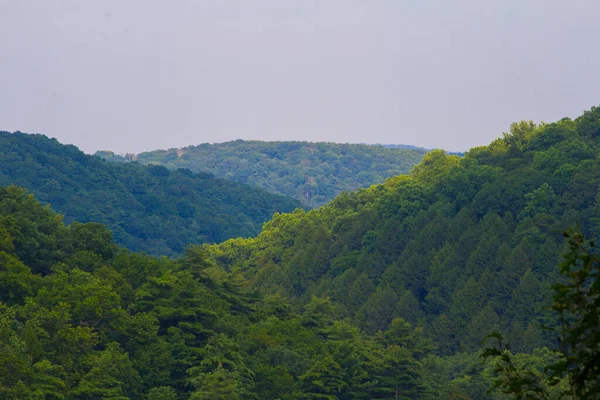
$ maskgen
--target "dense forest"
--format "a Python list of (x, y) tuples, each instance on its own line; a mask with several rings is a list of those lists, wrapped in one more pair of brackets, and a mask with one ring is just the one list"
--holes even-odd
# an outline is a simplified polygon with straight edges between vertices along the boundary
[(514, 123), (507, 134), (487, 146), (470, 149), (462, 158), (433, 150), (410, 173), (389, 179), (386, 183), (352, 193), (344, 193), (327, 205), (315, 210), (276, 215), (256, 238), (231, 240), (205, 249), (222, 268), (239, 270), (247, 275), (256, 287), (268, 293), (278, 293), (298, 307), (304, 306), (315, 296), (329, 296), (339, 318), (349, 318), (366, 332), (375, 333), (388, 328), (394, 317), (401, 317), (413, 324), (425, 327), (443, 355), (476, 350), (485, 332), (496, 328), (508, 335), (514, 350), (526, 351), (549, 345), (551, 340), (538, 326), (550, 322), (548, 287), (557, 280), (556, 265), (563, 248), (562, 231), (577, 224), (588, 237), (600, 238), (600, 163), (600, 108), (596, 107), (574, 120), (567, 119), (537, 126), (531, 122)]
[(316, 210), (274, 216), (257, 238), (231, 240), (220, 245), (204, 248), (222, 268), (243, 272), (259, 290), (287, 298), (297, 310), (305, 306), (315, 297), (331, 299), (336, 318), (347, 318), (364, 332), (372, 334), (389, 329), (397, 317), (424, 329), (425, 336), (435, 341), (437, 355), (451, 357), (478, 352), (485, 334), (495, 330), (504, 336), (515, 352), (531, 353), (554, 345), (556, 336), (540, 327), (557, 325), (551, 310), (551, 286), (558, 281), (557, 263), (564, 249), (562, 233), (570, 226), (578, 226), (589, 238), (600, 238), (600, 163), (600, 107), (594, 107), (575, 120), (566, 118), (554, 123), (537, 125), (524, 121), (512, 124), (509, 132), (489, 145), (472, 149), (462, 157), (448, 155), (442, 151), (431, 151), (410, 174), (391, 178), (383, 184), (353, 193), (344, 193), (329, 204)]
[[(426, 152), (430, 150), (432, 150), (421, 147), (412, 145), (400, 144), (377, 144), (377, 146), (381, 146), (386, 148), (399, 149), (415, 150), (416, 151)], [(447, 152), (447, 154), (455, 155), (459, 155), (460, 156), (464, 155), (464, 152)]]
[[(504, 395), (487, 393), (498, 378), (499, 357), (483, 365), (475, 353), (463, 352), (441, 357), (437, 345), (427, 334), (429, 329), (397, 317), (374, 335), (357, 327), (350, 320), (339, 316), (339, 310), (328, 297), (314, 297), (298, 310), (285, 297), (256, 290), (239, 271), (227, 271), (212, 261), (202, 247), (191, 248), (179, 259), (158, 258), (118, 248), (111, 239), (111, 232), (99, 223), (74, 223), (65, 227), (61, 217), (42, 205), (23, 189), (13, 186), (0, 189), (0, 398), (10, 400), (67, 399), (229, 400), (256, 399), (510, 399)], [(529, 354), (516, 354), (516, 362), (538, 371), (558, 357), (544, 347)], [(567, 386), (562, 378), (555, 387), (544, 385), (553, 398)]]
[(161, 166), (144, 166), (132, 163), (122, 164), (109, 163), (97, 157), (86, 155), (75, 147), (65, 145), (41, 135), (0, 132), (0, 185), (15, 184), (28, 189), (40, 200), (65, 215), (65, 222), (100, 222), (106, 224), (113, 232), (117, 243), (132, 250), (143, 251), (156, 255), (180, 255), (186, 245), (221, 241), (234, 237), (248, 237), (258, 234), (263, 223), (276, 212), (289, 212), (300, 206), (299, 202), (239, 183), (218, 179), (207, 173), (195, 173), (185, 169), (171, 171)]
[(306, 206), (315, 207), (325, 204), (343, 191), (354, 190), (382, 182), (387, 178), (408, 172), (416, 164), (421, 160), (427, 150), (420, 148), (388, 148), (373, 145), (297, 142), (270, 142), (237, 140), (230, 142), (215, 144), (204, 144), (177, 149), (161, 150), (122, 157), (106, 150), (95, 154), (110, 161), (134, 160), (140, 163), (163, 165), (169, 168), (186, 168), (198, 172), (208, 172), (223, 178), (261, 187), (271, 192), (285, 195), (300, 200)]
[[(487, 146), (471, 149), (462, 157), (433, 150), (409, 174), (390, 178), (383, 184), (341, 195), (320, 209), (274, 215), (257, 237), (188, 247), (180, 258), (158, 258), (117, 247), (109, 230), (99, 223), (63, 223), (62, 218), (16, 185), (0, 189), (0, 376), (0, 399), (146, 399), (150, 400), (217, 399), (488, 399), (559, 399), (565, 390), (572, 399), (596, 399), (599, 392), (600, 257), (583, 237), (600, 238), (600, 107), (594, 107), (575, 120), (566, 118), (551, 124), (515, 123), (505, 135)], [(491, 333), (500, 341), (497, 349), (481, 342)], [(577, 226), (578, 233), (563, 234), (570, 226)]]
[[(158, 259), (120, 249), (112, 243), (110, 231), (97, 223), (63, 225), (60, 216), (38, 203), (22, 189), (13, 186), (0, 190), (0, 398), (5, 399), (192, 399), (391, 398), (396, 391), (411, 393), (410, 398), (427, 398), (435, 393), (425, 383), (423, 368), (418, 364), (433, 345), (406, 322), (399, 320), (379, 337), (367, 337), (347, 321), (334, 319), (331, 303), (326, 299), (314, 299), (298, 314), (283, 297), (273, 295), (263, 296), (250, 288), (240, 274), (223, 270), (206, 258), (199, 248), (191, 250), (178, 260)], [(318, 396), (323, 392), (336, 393), (328, 397)]]

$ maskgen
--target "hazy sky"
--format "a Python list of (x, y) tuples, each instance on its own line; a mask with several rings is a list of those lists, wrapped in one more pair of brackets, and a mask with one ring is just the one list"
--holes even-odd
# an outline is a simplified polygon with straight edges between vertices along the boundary
[(574, 117), (600, 102), (600, 0), (187, 0), (38, 0), (0, 0), (0, 130), (42, 133), (90, 152), (100, 149), (131, 152), (237, 139), (330, 141), (340, 142), (401, 143), (458, 150), (489, 143), (514, 121), (524, 119), (553, 121), (566, 116)]

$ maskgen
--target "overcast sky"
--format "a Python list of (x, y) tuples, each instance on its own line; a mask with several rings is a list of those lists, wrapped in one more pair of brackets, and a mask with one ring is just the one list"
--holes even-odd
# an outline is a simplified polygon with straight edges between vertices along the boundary
[(237, 139), (396, 143), (460, 150), (488, 143), (508, 129), (511, 122), (523, 119), (553, 121), (566, 116), (575, 117), (600, 102), (600, 0), (188, 0), (164, 1), (150, 0), (0, 0), (0, 130), (42, 133), (90, 152), (100, 149), (131, 152)]

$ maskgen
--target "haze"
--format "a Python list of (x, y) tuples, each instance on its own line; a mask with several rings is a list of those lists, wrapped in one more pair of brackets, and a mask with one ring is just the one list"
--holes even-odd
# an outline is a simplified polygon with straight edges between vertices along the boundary
[(402, 143), (456, 151), (491, 142), (514, 121), (526, 119), (553, 121), (566, 116), (574, 117), (600, 102), (600, 54), (598, 50), (600, 2), (596, 0), (456, 1), (381, 0), (365, 1), (340, 0), (314, 1), (301, 0), (95, 1), (0, 0), (0, 130), (38, 132), (78, 146), (88, 153), (102, 148), (124, 153), (238, 139), (324, 141), (370, 143)]

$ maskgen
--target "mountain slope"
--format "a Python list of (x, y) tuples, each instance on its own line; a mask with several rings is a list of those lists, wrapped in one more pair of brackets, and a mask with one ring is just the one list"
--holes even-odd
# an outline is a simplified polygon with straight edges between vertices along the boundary
[(117, 243), (133, 250), (142, 251), (157, 255), (172, 255), (181, 253), (186, 245), (195, 243), (218, 242), (234, 237), (246, 237), (254, 235), (260, 230), (262, 224), (276, 212), (289, 212), (301, 205), (297, 201), (242, 184), (215, 178), (208, 173), (195, 174), (188, 170), (170, 171), (160, 166), (145, 166), (130, 163), (116, 164), (107, 162), (97, 157), (86, 155), (73, 146), (66, 146), (44, 136), (19, 133), (0, 132), (0, 185), (14, 184), (27, 188), (40, 200), (64, 214), (67, 224), (75, 220), (82, 222), (92, 221), (105, 223), (114, 233)]
[(472, 149), (461, 158), (436, 151), (430, 152), (410, 174), (388, 179), (385, 184), (342, 195), (320, 209), (277, 216), (267, 224), (257, 238), (245, 240), (235, 239), (206, 249), (220, 266), (244, 270), (257, 288), (288, 297), (298, 308), (315, 296), (330, 296), (340, 317), (348, 317), (369, 333), (387, 329), (393, 318), (399, 317), (421, 326), (438, 345), (440, 355), (478, 349), (484, 336), (495, 329), (504, 332), (514, 350), (526, 351), (552, 344), (552, 333), (539, 329), (542, 324), (550, 324), (548, 287), (557, 280), (556, 265), (563, 244), (562, 231), (577, 223), (590, 238), (600, 238), (600, 107), (594, 107), (575, 120), (566, 119), (537, 126), (530, 122), (514, 123), (510, 133), (486, 146)]
[[(392, 149), (381, 146), (350, 144), (295, 142), (269, 142), (236, 140), (232, 142), (191, 146), (181, 149), (160, 150), (127, 157), (143, 164), (158, 164), (173, 168), (185, 167), (195, 171), (210, 172), (220, 177), (261, 187), (270, 191), (298, 199), (310, 207), (315, 207), (325, 204), (343, 191), (354, 190), (383, 182), (386, 178), (408, 172), (423, 156), (426, 150), (419, 148), (406, 149), (402, 148)], [(110, 152), (103, 151), (96, 154), (110, 161), (126, 161), (127, 159)]]
[(303, 312), (295, 313), (284, 298), (264, 295), (250, 290), (239, 274), (226, 272), (208, 261), (201, 252), (189, 251), (181, 259), (156, 258), (119, 249), (111, 240), (111, 232), (98, 223), (64, 225), (60, 217), (15, 186), (0, 189), (0, 398), (10, 400), (57, 399), (148, 399), (153, 400), (200, 399), (279, 399), (288, 400), (314, 398), (356, 399), (389, 398), (391, 393), (403, 394), (398, 398), (425, 399), (439, 398), (436, 391), (427, 385), (421, 361), (432, 345), (421, 334), (400, 319), (383, 337), (367, 337), (346, 321), (336, 320), (331, 313), (331, 304), (325, 299), (315, 299)]
[[(484, 365), (478, 357), (482, 338), (495, 329), (507, 337), (516, 365), (540, 374), (544, 366), (560, 361), (550, 348), (556, 347), (556, 336), (538, 326), (556, 324), (555, 315), (549, 311), (550, 284), (561, 279), (554, 267), (564, 242), (560, 230), (577, 222), (589, 237), (600, 237), (600, 108), (594, 108), (576, 120), (538, 126), (525, 122), (511, 125), (511, 133), (487, 146), (470, 150), (463, 158), (432, 151), (411, 173), (361, 191), (343, 194), (321, 209), (276, 215), (256, 238), (230, 240), (222, 244), (190, 247), (181, 259), (154, 258), (121, 250), (111, 242), (111, 232), (98, 223), (63, 225), (61, 218), (16, 187), (0, 188), (0, 338), (0, 397), (10, 399), (54, 398), (243, 399), (371, 399), (376, 398), (509, 400), (509, 395), (488, 392), (497, 376), (498, 358)], [(543, 387), (553, 399), (570, 387), (568, 376)], [(596, 303), (587, 303), (592, 318)], [(594, 318), (590, 330), (597, 331), (598, 320)], [(578, 366), (579, 360), (571, 359), (568, 366)], [(593, 371), (590, 389), (596, 391)]]

